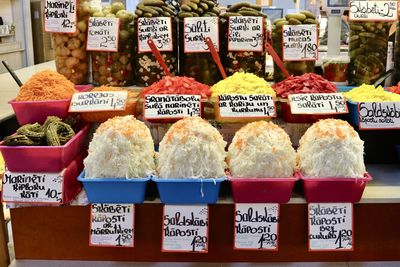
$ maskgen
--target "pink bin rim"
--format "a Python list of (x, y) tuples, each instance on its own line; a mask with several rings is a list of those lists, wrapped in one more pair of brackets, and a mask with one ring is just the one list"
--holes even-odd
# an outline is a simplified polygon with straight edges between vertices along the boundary
[(372, 180), (373, 179), (371, 175), (368, 172), (364, 173), (364, 177), (360, 178), (340, 177), (304, 177), (301, 172), (297, 172), (297, 174), (296, 174), (301, 180), (308, 181), (322, 182), (326, 181), (343, 182), (355, 181), (356, 182), (360, 181), (361, 182), (368, 182)]
[(40, 103), (63, 103), (70, 102), (71, 100), (71, 98), (67, 99), (57, 100), (48, 100), (30, 101), (17, 101), (14, 99), (8, 101), (8, 103), (12, 105), (15, 104), (23, 104)]
[(295, 176), (293, 177), (275, 178), (277, 177), (272, 178), (264, 177), (256, 178), (258, 177), (233, 177), (229, 175), (227, 176), (229, 181), (232, 182), (238, 181), (239, 182), (247, 181), (252, 182), (258, 181), (269, 182), (267, 181), (274, 182), (280, 182), (278, 181), (286, 182), (297, 181), (301, 178)]

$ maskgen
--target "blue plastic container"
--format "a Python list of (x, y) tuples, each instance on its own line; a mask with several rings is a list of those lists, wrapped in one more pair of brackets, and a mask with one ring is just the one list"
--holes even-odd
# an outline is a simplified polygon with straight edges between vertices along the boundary
[(144, 201), (147, 183), (150, 179), (150, 177), (146, 178), (134, 178), (130, 179), (122, 178), (84, 178), (84, 171), (78, 176), (78, 181), (82, 182), (85, 190), (87, 194), (88, 199), (90, 203), (107, 203), (130, 204), (141, 203)]
[(359, 115), (358, 106), (358, 102), (354, 102), (349, 100), (347, 100), (347, 104), (349, 113), (345, 115), (347, 121), (352, 125), (358, 129), (359, 125)]
[(186, 178), (178, 178), (172, 179), (160, 178), (152, 177), (152, 179), (157, 185), (158, 190), (160, 195), (161, 202), (168, 204), (213, 204), (217, 202), (218, 197), (221, 184), (227, 178), (208, 178), (204, 179)]

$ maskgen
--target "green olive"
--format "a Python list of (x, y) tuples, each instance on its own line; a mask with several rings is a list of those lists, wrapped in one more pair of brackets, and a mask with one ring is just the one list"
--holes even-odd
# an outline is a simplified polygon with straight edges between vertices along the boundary
[(105, 16), (103, 12), (99, 11), (95, 12), (94, 12), (92, 16), (93, 17), (104, 17)]
[(108, 18), (117, 18), (115, 17), (117, 16), (112, 13), (108, 13), (108, 15), (107, 13), (105, 17)]
[(132, 13), (128, 11), (124, 10), (121, 10), (116, 13), (116, 17), (119, 18), (121, 23), (128, 23), (132, 22), (134, 17)]

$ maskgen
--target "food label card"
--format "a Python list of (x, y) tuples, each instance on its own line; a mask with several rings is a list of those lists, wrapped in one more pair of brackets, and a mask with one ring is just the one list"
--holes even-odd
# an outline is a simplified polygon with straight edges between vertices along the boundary
[(220, 116), (223, 118), (234, 118), (238, 117), (259, 118), (263, 118), (276, 117), (276, 112), (275, 103), (272, 95), (260, 94), (242, 95), (244, 94), (227, 94), (225, 95), (219, 95), (219, 101), (218, 103)]
[(235, 17), (229, 17), (228, 40), (228, 51), (253, 51), (262, 52), (263, 50), (264, 17), (240, 16)]
[(278, 232), (279, 210), (279, 204), (235, 204), (235, 218), (234, 249), (253, 250), (278, 250)]
[(283, 61), (316, 61), (318, 58), (318, 33), (316, 25), (283, 25), (282, 33), (282, 43)]
[(77, 9), (77, 0), (44, 0), (44, 28), (45, 32), (64, 33), (76, 33)]
[(350, 5), (349, 10), (349, 20), (354, 21), (397, 21), (398, 5), (397, 1), (383, 1), (377, 0), (379, 1), (350, 1), (349, 4)]
[(146, 95), (144, 105), (144, 117), (147, 119), (163, 119), (180, 118), (192, 116), (200, 116), (201, 102), (200, 103), (201, 95), (165, 95), (161, 94), (159, 95)]
[(345, 98), (341, 93), (318, 93), (314, 94), (293, 94), (289, 95), (288, 99), (290, 104), (291, 112), (293, 114), (341, 114), (348, 113), (348, 110)]
[(150, 38), (154, 43), (159, 51), (173, 51), (173, 43), (172, 26), (172, 22), (170, 17), (158, 17), (154, 18), (138, 18), (138, 35), (139, 53), (146, 52), (152, 52), (147, 42)]
[(208, 253), (208, 205), (164, 205), (163, 218), (162, 243), (162, 252), (187, 252)]
[(90, 17), (88, 21), (88, 28), (87, 45), (86, 50), (89, 51), (118, 52), (119, 32), (119, 18), (108, 18)]
[(184, 52), (188, 53), (209, 52), (209, 49), (206, 43), (206, 37), (210, 37), (214, 45), (216, 50), (219, 51), (219, 21), (218, 17), (190, 17), (188, 18), (184, 18), (184, 36), (183, 34), (184, 42)]
[(365, 130), (382, 129), (400, 129), (400, 102), (358, 102), (359, 118), (359, 129)]
[(309, 251), (324, 251), (353, 250), (353, 203), (310, 203), (308, 206), (309, 241)]
[(91, 204), (90, 242), (90, 246), (119, 247), (134, 247), (134, 217), (135, 215), (134, 204)]
[(92, 92), (87, 92), (75, 93), (72, 98), (69, 109), (69, 112), (83, 112), (106, 111), (121, 110), (125, 110), (128, 93), (127, 91), (96, 91)]
[(15, 173), (6, 171), (4, 174), (3, 181), (2, 202), (19, 203), (36, 203), (59, 204), (63, 203), (63, 179), (64, 171), (60, 173)]

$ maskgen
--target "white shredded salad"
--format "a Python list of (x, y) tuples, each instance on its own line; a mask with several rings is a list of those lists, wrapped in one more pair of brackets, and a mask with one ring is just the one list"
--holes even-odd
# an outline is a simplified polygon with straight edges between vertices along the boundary
[(226, 143), (219, 131), (206, 121), (198, 117), (188, 117), (178, 121), (171, 126), (162, 140), (159, 147), (157, 173), (160, 178), (217, 178), (225, 176), (225, 160), (226, 154), (225, 149)]
[(260, 121), (247, 124), (238, 131), (236, 133), (231, 144), (228, 149), (228, 159), (230, 171), (233, 178), (238, 177), (255, 177), (259, 178), (263, 177), (268, 178), (293, 177), (296, 166), (296, 152), (293, 147), (289, 137), (283, 129), (271, 122)]
[(363, 158), (364, 150), (364, 143), (360, 138), (357, 132), (352, 128), (348, 122), (335, 119), (321, 120), (311, 126), (302, 137), (300, 140), (300, 145), (298, 149), (298, 166), (302, 173), (306, 177), (337, 177), (362, 178), (366, 171)]
[(101, 124), (95, 133), (93, 139), (90, 144), (88, 156), (84, 161), (86, 178), (144, 178), (155, 173), (155, 163), (154, 159), (155, 153), (153, 140), (151, 136), (150, 131), (144, 123), (135, 119), (134, 116), (129, 115), (121, 117), (114, 117)]

